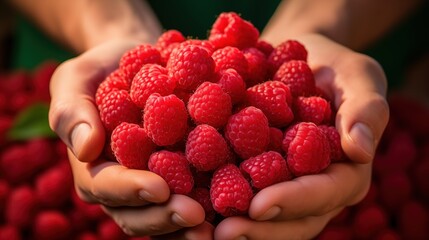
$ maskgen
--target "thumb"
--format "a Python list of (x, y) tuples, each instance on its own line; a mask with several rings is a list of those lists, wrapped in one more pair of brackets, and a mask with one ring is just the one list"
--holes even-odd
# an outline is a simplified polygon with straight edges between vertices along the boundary
[(103, 149), (105, 141), (105, 131), (99, 116), (98, 110), (94, 104), (94, 92), (95, 87), (89, 85), (96, 81), (100, 81), (104, 78), (104, 74), (87, 65), (79, 62), (79, 57), (64, 63), (58, 67), (51, 80), (51, 94), (52, 98), (49, 113), (49, 120), (50, 126), (73, 152), (77, 159), (87, 162), (95, 159), (99, 156)]

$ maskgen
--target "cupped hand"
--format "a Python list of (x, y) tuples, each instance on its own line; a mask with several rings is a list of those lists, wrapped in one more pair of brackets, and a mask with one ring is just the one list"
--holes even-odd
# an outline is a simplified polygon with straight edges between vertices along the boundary
[(66, 144), (69, 149), (69, 158), (73, 173), (76, 190), (80, 198), (88, 202), (102, 204), (104, 209), (126, 233), (135, 236), (155, 235), (187, 239), (210, 239), (213, 234), (213, 227), (204, 222), (204, 211), (200, 204), (188, 197), (181, 195), (171, 195), (167, 183), (159, 176), (149, 171), (128, 169), (115, 162), (106, 161), (100, 157), (104, 147), (106, 134), (93, 98), (100, 82), (111, 72), (118, 67), (119, 60), (124, 52), (141, 43), (133, 40), (112, 40), (99, 45), (72, 59), (65, 62), (59, 66), (52, 77), (50, 89), (52, 98), (49, 115), (50, 126)]
[(350, 161), (334, 163), (320, 174), (304, 176), (268, 187), (256, 194), (251, 203), (249, 211), (249, 217), (233, 217), (223, 220), (215, 229), (215, 239), (254, 239), (311, 239), (321, 232), (328, 222), (345, 207), (358, 203), (367, 193), (371, 180), (372, 161), (379, 141), (388, 121), (389, 111), (385, 96), (387, 89), (386, 80), (383, 71), (377, 62), (366, 56), (352, 51), (320, 35), (308, 35), (296, 39), (305, 45), (309, 53), (308, 63), (314, 71), (317, 86), (324, 90), (332, 101), (337, 111), (336, 120), (336, 127), (340, 133), (342, 147)]

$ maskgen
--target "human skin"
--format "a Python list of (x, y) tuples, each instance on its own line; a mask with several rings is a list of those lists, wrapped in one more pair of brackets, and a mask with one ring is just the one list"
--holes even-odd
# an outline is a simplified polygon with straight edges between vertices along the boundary
[[(69, 147), (69, 157), (78, 194), (85, 201), (102, 204), (105, 210), (128, 235), (155, 235), (163, 239), (233, 239), (243, 236), (249, 239), (266, 239), (265, 234), (270, 233), (269, 239), (282, 239), (311, 238), (321, 231), (328, 221), (344, 207), (355, 204), (361, 200), (367, 192), (371, 178), (371, 167), (376, 147), (388, 120), (388, 108), (385, 98), (387, 83), (382, 69), (376, 61), (350, 49), (362, 49), (385, 32), (415, 7), (416, 1), (395, 1), (405, 3), (382, 13), (389, 17), (379, 18), (379, 12), (374, 10), (365, 15), (365, 21), (353, 20), (367, 9), (380, 9), (380, 1), (366, 1), (340, 0), (324, 1), (298, 0), (283, 1), (260, 37), (276, 46), (285, 39), (293, 38), (303, 42), (309, 53), (308, 62), (315, 74), (316, 84), (328, 93), (337, 110), (336, 127), (340, 131), (342, 147), (352, 162), (333, 164), (321, 174), (300, 177), (288, 182), (276, 184), (261, 191), (252, 200), (248, 217), (235, 217), (227, 218), (215, 227), (204, 221), (204, 211), (198, 203), (186, 196), (170, 194), (167, 184), (158, 176), (148, 171), (127, 169), (117, 163), (104, 161), (100, 157), (106, 137), (94, 103), (94, 96), (98, 84), (117, 67), (120, 56), (127, 50), (141, 43), (153, 43), (161, 32), (161, 27), (145, 1), (130, 1), (112, 0), (100, 2), (80, 0), (68, 1), (41, 0), (35, 9), (29, 0), (14, 0), (16, 6), (31, 17), (53, 38), (76, 52), (78, 56), (61, 64), (53, 75), (50, 88), (52, 97), (49, 119), (52, 128)], [(368, 32), (366, 22), (383, 21)], [(70, 9), (65, 12), (59, 9)]]

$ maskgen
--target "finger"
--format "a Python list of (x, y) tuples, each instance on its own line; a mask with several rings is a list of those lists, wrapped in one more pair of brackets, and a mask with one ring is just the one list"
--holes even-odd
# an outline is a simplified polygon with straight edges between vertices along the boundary
[(207, 222), (203, 222), (203, 223), (194, 227), (186, 228), (184, 228), (176, 232), (163, 235), (153, 236), (150, 238), (153, 240), (199, 240), (203, 239), (205, 240), (209, 240), (213, 239), (214, 228), (211, 224)]
[[(337, 110), (336, 121), (336, 126), (340, 133), (342, 146), (345, 152), (350, 159), (360, 163), (368, 163), (373, 159), (377, 145), (387, 124), (389, 116), (389, 110), (387, 102), (385, 98), (386, 90), (386, 80), (381, 68), (373, 59), (359, 54), (346, 52), (350, 56), (334, 66), (337, 68), (336, 73), (327, 73), (327, 70), (323, 70), (316, 73), (315, 77), (324, 88), (328, 88), (329, 95), (333, 95), (334, 103)], [(348, 71), (343, 69), (354, 69)]]
[(92, 163), (80, 162), (69, 150), (69, 157), (78, 194), (84, 201), (95, 203), (100, 203), (109, 206), (140, 206), (148, 204), (148, 202), (158, 203), (167, 201), (170, 193), (167, 183), (158, 175), (149, 171), (129, 169), (115, 162), (99, 161)]
[(321, 216), (312, 216), (294, 220), (281, 222), (259, 221), (253, 221), (247, 218), (239, 217), (232, 217), (224, 220), (216, 227), (214, 235), (214, 239), (224, 240), (241, 239), (246, 239), (250, 240), (255, 239), (285, 240), (290, 239), (311, 239), (321, 232), (326, 225), (335, 215), (339, 213), (341, 209), (337, 209)]
[[(49, 122), (51, 127), (73, 152), (78, 159), (82, 161), (92, 161), (100, 154), (103, 148), (105, 136), (104, 128), (99, 118), (99, 114), (94, 102), (94, 97), (97, 86), (107, 75), (117, 67), (118, 61), (123, 52), (131, 46), (130, 44), (120, 45), (114, 42), (89, 51), (71, 60), (67, 61), (58, 67), (52, 77), (50, 85), (51, 101), (49, 116)], [(109, 55), (104, 53), (109, 51)]]
[(337, 208), (355, 204), (363, 198), (368, 190), (370, 184), (371, 164), (366, 164), (334, 163), (321, 174), (303, 176), (290, 181), (279, 183), (266, 188), (257, 193), (251, 202), (249, 210), (249, 215), (252, 219), (261, 220), (274, 220), (278, 221), (302, 218), (306, 216), (316, 216), (323, 215)]
[(104, 207), (106, 212), (112, 217), (123, 230), (127, 234), (131, 236), (148, 236), (165, 234), (174, 232), (186, 227), (193, 227), (202, 224), (204, 221), (204, 210), (198, 202), (186, 196), (177, 194), (173, 194), (165, 204), (154, 204), (139, 208), (125, 208), (121, 207), (117, 208), (108, 207)]

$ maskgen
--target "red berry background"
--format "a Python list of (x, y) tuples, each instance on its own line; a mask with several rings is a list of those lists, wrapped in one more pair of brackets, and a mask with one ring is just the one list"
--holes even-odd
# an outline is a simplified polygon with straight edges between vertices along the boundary
[[(315, 174), (338, 161), (347, 161), (338, 145), (338, 137), (333, 125), (332, 115), (335, 111), (329, 100), (319, 94), (306, 62), (308, 52), (298, 41), (287, 41), (276, 48), (258, 39), (258, 33), (252, 25), (233, 13), (223, 13), (215, 23), (207, 40), (186, 39), (176, 30), (167, 31), (155, 46), (142, 45), (124, 54), (120, 67), (101, 84), (95, 97), (106, 125), (106, 132), (115, 140), (130, 132), (135, 139), (143, 139), (149, 146), (115, 145), (113, 152), (132, 167), (136, 155), (123, 154), (120, 150), (130, 148), (127, 153), (144, 148), (144, 154), (138, 155), (139, 168), (159, 172), (171, 171), (165, 177), (172, 191), (190, 196), (200, 202), (206, 211), (206, 220), (214, 223), (223, 217), (245, 214), (252, 196), (261, 188), (305, 174)], [(47, 119), (49, 98), (48, 85), (57, 63), (45, 62), (32, 72), (18, 71), (0, 73), (0, 240), (21, 239), (149, 239), (127, 237), (113, 221), (96, 205), (91, 205), (80, 200), (74, 190), (71, 170), (67, 160), (66, 147), (48, 128)], [(388, 100), (391, 108), (390, 120), (374, 159), (372, 184), (364, 201), (345, 209), (328, 224), (316, 239), (429, 239), (429, 108), (423, 102), (402, 94), (390, 93)], [(298, 147), (318, 150), (312, 154), (324, 156), (323, 162), (312, 164), (310, 169), (297, 169), (288, 165), (302, 159), (288, 154)], [(225, 199), (221, 197), (238, 187), (242, 194), (237, 198)], [(118, 115), (110, 114), (110, 109), (118, 106), (127, 111)], [(129, 121), (129, 130), (115, 131), (115, 127)], [(142, 55), (148, 61), (132, 61)], [(297, 69), (306, 69), (294, 75), (288, 74)], [(132, 92), (143, 92), (133, 97)], [(177, 128), (168, 129), (171, 124)]]

